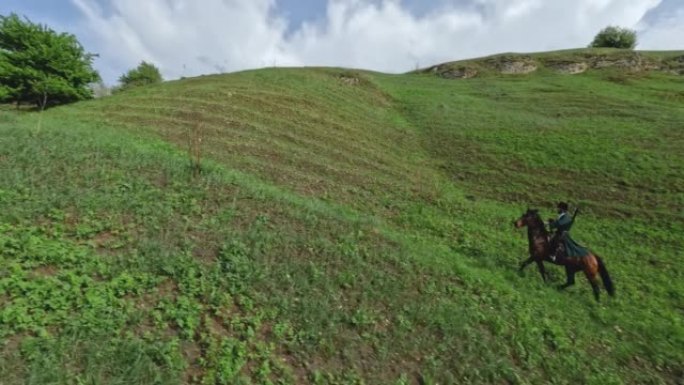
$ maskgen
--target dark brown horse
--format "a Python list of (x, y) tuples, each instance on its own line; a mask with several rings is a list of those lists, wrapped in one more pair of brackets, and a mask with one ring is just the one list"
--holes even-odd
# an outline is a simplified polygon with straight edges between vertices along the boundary
[(583, 271), (591, 284), (596, 299), (598, 302), (600, 289), (598, 278), (599, 274), (606, 290), (612, 296), (616, 293), (613, 284), (606, 268), (603, 262), (599, 256), (591, 252), (587, 256), (579, 258), (565, 258), (558, 262), (551, 260), (552, 249), (549, 239), (549, 234), (537, 210), (528, 209), (519, 219), (514, 222), (516, 228), (528, 227), (528, 231), (529, 251), (530, 257), (520, 265), (521, 273), (531, 262), (536, 262), (544, 282), (547, 278), (543, 262), (548, 262), (564, 266), (566, 270), (567, 281), (564, 285), (560, 286), (561, 290), (575, 284), (575, 274), (580, 271)]

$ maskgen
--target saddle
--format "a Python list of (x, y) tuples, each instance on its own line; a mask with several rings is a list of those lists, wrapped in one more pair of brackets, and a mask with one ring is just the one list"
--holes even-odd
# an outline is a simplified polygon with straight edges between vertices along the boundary
[(564, 240), (567, 235), (567, 231), (562, 233), (558, 233), (554, 234), (549, 237), (549, 241), (551, 248), (552, 259), (555, 260), (559, 258), (565, 258), (567, 254), (565, 248), (565, 244)]

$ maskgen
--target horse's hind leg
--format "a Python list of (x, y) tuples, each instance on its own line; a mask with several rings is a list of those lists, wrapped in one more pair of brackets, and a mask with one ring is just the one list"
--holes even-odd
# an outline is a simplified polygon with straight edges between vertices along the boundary
[(593, 272), (586, 270), (585, 269), (585, 274), (590, 283), (591, 284), (596, 301), (599, 301), (600, 290), (599, 281), (598, 281), (596, 272), (591, 273)]
[(567, 279), (565, 284), (559, 286), (559, 290), (563, 290), (575, 284), (575, 278), (576, 270), (568, 266), (566, 266), (566, 275)]
[(584, 272), (592, 287), (595, 299), (599, 302), (600, 289), (598, 277), (598, 264), (595, 258), (591, 258), (591, 254), (590, 257), (585, 259)]
[(593, 279), (594, 280), (590, 280), (591, 285), (593, 290), (594, 296), (597, 302), (599, 301), (600, 293), (600, 288), (599, 284), (597, 280)]

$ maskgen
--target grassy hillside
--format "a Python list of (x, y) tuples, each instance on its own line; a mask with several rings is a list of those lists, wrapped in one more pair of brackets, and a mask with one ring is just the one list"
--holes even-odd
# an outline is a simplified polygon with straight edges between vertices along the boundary
[[(665, 71), (638, 72), (612, 67), (569, 76), (543, 70), (525, 75), (484, 74), (470, 79), (447, 80), (432, 72), (392, 75), (337, 69), (271, 69), (175, 81), (49, 111), (42, 116), (0, 110), (0, 339), (0, 377), (4, 383), (59, 384), (241, 383), (384, 384), (510, 383), (677, 384), (684, 376), (684, 274), (682, 261), (684, 218), (684, 77)], [(566, 199), (584, 208), (572, 234), (604, 258), (619, 293), (596, 304), (584, 279), (564, 293), (554, 288), (564, 280), (563, 270), (550, 266), (552, 282), (546, 285), (532, 268), (519, 276), (516, 266), (527, 254), (527, 237), (511, 223), (530, 205), (551, 217), (555, 200)], [(201, 172), (196, 172), (189, 157), (200, 148)]]

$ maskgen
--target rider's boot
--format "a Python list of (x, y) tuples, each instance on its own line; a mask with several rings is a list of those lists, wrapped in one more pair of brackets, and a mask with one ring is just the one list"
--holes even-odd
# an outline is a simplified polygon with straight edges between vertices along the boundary
[(565, 257), (564, 250), (564, 249), (561, 243), (554, 251), (550, 256), (551, 261), (555, 263), (561, 263)]

